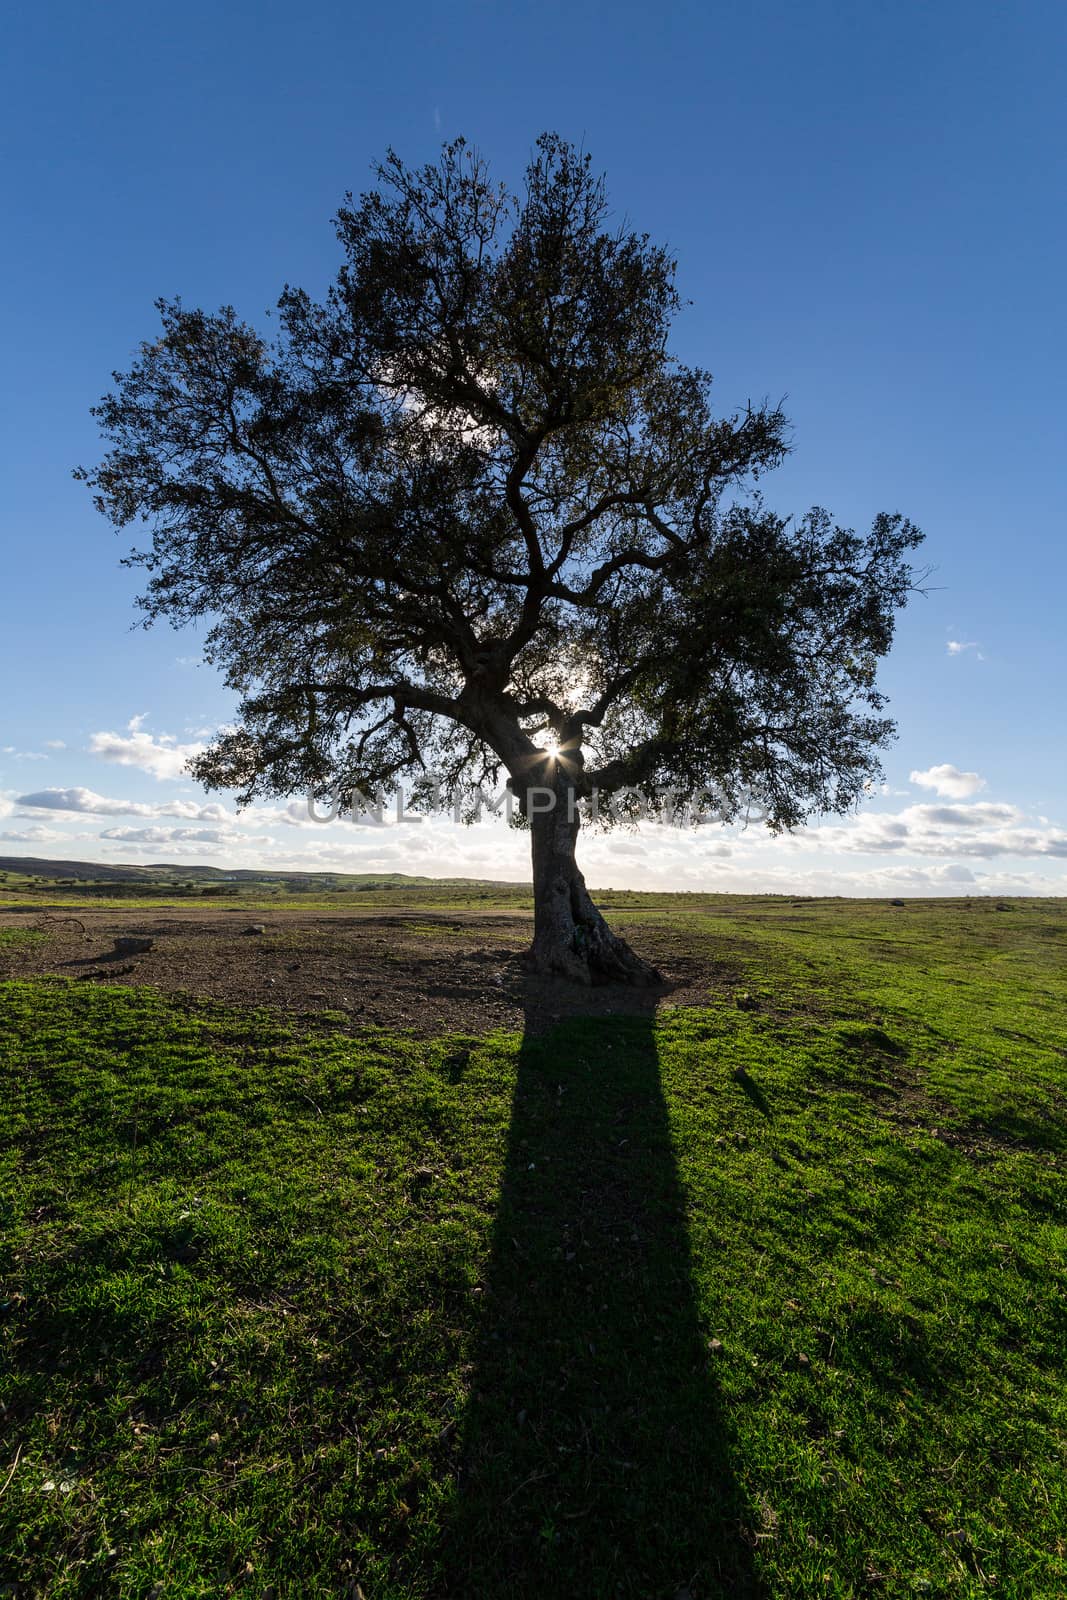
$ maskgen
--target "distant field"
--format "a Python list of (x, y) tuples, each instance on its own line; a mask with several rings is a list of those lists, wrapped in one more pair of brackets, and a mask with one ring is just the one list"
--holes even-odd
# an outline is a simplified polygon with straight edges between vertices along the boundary
[(506, 901), (530, 896), (526, 885), (462, 878), (431, 878), (397, 873), (363, 874), (252, 871), (188, 865), (132, 866), (0, 856), (0, 906), (54, 905), (70, 908), (111, 904), (121, 906), (210, 903), (256, 907), (288, 902), (304, 907), (349, 900), (358, 905), (369, 895), (374, 903), (387, 903), (404, 891), (434, 903), (478, 903), (501, 894)]
[[(62, 975), (63, 935), (16, 894), (0, 940), (0, 1166), (0, 1594), (66, 1600), (255, 1596), (259, 1600), (470, 1600), (858, 1596), (1062, 1597), (1067, 1591), (1067, 902), (866, 902), (606, 895), (615, 922), (685, 983), (666, 993), (583, 1019), (579, 995), (555, 1024), (513, 957), (525, 919), (519, 890), (471, 905), (460, 891), (406, 890), (367, 910), (366, 936), (401, 978), (415, 958), (425, 1001), (465, 1019), (462, 1033), (399, 1027), (391, 986), (375, 976), (377, 1021), (350, 1007), (284, 1012), (278, 999), (240, 1006), (153, 985), (151, 957), (120, 984)], [(282, 979), (320, 936), (279, 920), (259, 943), (217, 910), (220, 984), (230, 949)], [(321, 942), (343, 951), (350, 924), (322, 922)], [(348, 916), (351, 894), (323, 900)]]

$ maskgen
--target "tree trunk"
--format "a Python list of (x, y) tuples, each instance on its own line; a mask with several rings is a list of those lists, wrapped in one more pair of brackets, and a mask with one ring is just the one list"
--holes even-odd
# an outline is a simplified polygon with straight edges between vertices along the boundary
[[(580, 824), (573, 789), (561, 774), (554, 784), (530, 789), (523, 797), (523, 808), (531, 828), (534, 901), (534, 935), (529, 962), (535, 972), (560, 975), (585, 984), (617, 982), (646, 987), (662, 982), (661, 973), (637, 956), (609, 927), (591, 899), (575, 859), (575, 845)], [(547, 798), (554, 792), (556, 805), (546, 810)]]

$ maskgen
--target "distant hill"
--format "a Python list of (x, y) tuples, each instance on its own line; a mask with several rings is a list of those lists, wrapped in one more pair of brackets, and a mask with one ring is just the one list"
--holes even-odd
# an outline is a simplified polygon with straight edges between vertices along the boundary
[(27, 857), (0, 857), (0, 871), (52, 880), (72, 879), (89, 883), (117, 883), (150, 885), (205, 884), (275, 885), (288, 889), (381, 888), (423, 886), (488, 889), (519, 889), (528, 887), (525, 883), (458, 877), (433, 877), (395, 873), (352, 874), (328, 872), (284, 871), (265, 869), (228, 869), (199, 865), (165, 864), (109, 864)]

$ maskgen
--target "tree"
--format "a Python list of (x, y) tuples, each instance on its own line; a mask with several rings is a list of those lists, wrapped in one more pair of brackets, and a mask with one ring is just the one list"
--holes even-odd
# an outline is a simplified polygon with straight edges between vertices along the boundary
[(792, 828), (811, 812), (848, 809), (879, 770), (875, 752), (893, 732), (874, 675), (914, 581), (907, 557), (922, 535), (899, 515), (879, 515), (866, 538), (836, 526), (822, 509), (793, 521), (766, 508), (755, 482), (787, 452), (786, 419), (768, 405), (716, 417), (707, 372), (682, 364), (667, 348), (678, 300), (672, 258), (643, 235), (609, 225), (605, 189), (586, 156), (555, 135), (542, 136), (519, 195), (510, 195), (462, 140), (446, 146), (438, 163), (413, 171), (392, 154), (376, 169), (380, 188), (342, 206), (335, 221), (345, 260), (324, 302), (287, 287), (271, 343), (226, 307), (212, 314), (161, 300), (162, 331), (95, 411), (111, 449), (87, 478), (100, 508), (118, 528), (140, 519), (151, 525), (151, 547), (126, 558), (147, 567), (146, 621), (211, 619), (206, 653), (242, 698), (239, 727), (221, 734), (192, 767), (203, 784), (253, 797), (374, 790), (434, 769), (448, 788), (507, 777), (532, 836), (535, 968), (583, 979), (656, 977), (606, 925), (589, 897), (574, 857), (583, 801), (625, 789), (713, 790), (725, 819), (754, 800), (773, 829)]

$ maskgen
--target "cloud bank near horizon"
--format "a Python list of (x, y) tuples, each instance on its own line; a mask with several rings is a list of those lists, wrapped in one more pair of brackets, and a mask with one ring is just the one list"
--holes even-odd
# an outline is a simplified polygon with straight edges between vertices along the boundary
[[(985, 777), (945, 761), (910, 773), (911, 789), (932, 793), (936, 800), (915, 799), (911, 791), (885, 790), (854, 815), (817, 822), (777, 839), (760, 826), (680, 828), (651, 823), (607, 833), (587, 829), (580, 840), (580, 859), (591, 886), (812, 894), (968, 893), (1067, 894), (1067, 830), (1017, 804), (988, 798)], [(524, 880), (529, 876), (526, 834), (489, 819), (468, 828), (444, 818), (380, 826), (340, 820), (325, 826), (310, 821), (302, 799), (242, 811), (193, 791), (185, 764), (203, 744), (148, 731), (142, 714), (129, 719), (125, 733), (93, 732), (84, 753), (91, 761), (147, 777), (174, 792), (157, 798), (105, 793), (85, 783), (0, 792), (1, 841), (13, 855), (41, 853), (103, 862), (167, 860), (232, 867), (341, 872), (388, 872)], [(65, 764), (76, 757), (58, 741), (45, 741), (47, 749)]]

